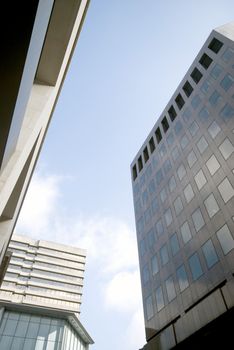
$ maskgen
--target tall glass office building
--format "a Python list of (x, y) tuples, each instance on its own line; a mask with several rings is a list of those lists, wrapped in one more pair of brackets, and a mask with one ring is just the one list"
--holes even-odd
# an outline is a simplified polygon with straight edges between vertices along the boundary
[(0, 349), (9, 350), (44, 350), (86, 350), (93, 341), (81, 323), (79, 319), (83, 282), (86, 252), (81, 249), (51, 242), (41, 240), (37, 241), (27, 237), (14, 235), (9, 246), (9, 250), (12, 254), (0, 291)]
[(140, 268), (147, 344), (144, 349), (169, 349), (175, 347), (182, 349), (193, 349), (204, 346), (215, 347), (221, 339), (222, 345), (229, 339), (234, 317), (233, 308), (234, 300), (234, 125), (234, 22), (213, 30), (138, 153), (131, 165), (132, 179)]

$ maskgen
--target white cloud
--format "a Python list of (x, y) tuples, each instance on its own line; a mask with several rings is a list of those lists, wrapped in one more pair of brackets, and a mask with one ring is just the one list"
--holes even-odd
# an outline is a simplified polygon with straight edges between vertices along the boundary
[(139, 274), (137, 270), (132, 272), (128, 271), (122, 271), (113, 276), (107, 285), (105, 291), (105, 300), (107, 306), (117, 310), (119, 312), (132, 312), (138, 308), (141, 301)]
[(52, 218), (56, 211), (56, 206), (58, 199), (60, 195), (59, 190), (59, 183), (62, 179), (59, 177), (54, 175), (50, 175), (46, 177), (41, 177), (37, 174), (35, 174), (32, 180), (27, 194), (21, 211), (17, 225), (17, 231), (31, 236), (37, 236), (45, 230), (47, 231), (50, 222)]

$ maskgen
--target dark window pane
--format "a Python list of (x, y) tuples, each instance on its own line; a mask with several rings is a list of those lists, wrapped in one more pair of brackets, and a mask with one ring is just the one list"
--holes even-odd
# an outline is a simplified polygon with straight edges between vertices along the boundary
[(218, 257), (215, 250), (214, 246), (211, 240), (208, 240), (202, 247), (203, 252), (205, 257), (208, 268), (210, 268), (218, 261)]
[(178, 240), (176, 232), (174, 235), (173, 233), (173, 237), (172, 235), (170, 239), (171, 251), (172, 249), (172, 254), (175, 255), (179, 250), (180, 249)]
[(199, 61), (199, 62), (205, 69), (209, 69), (208, 68), (212, 62), (212, 59), (205, 53), (204, 53)]
[(186, 271), (184, 265), (181, 265), (177, 270), (176, 272), (178, 281), (179, 282), (179, 286), (181, 291), (185, 290), (189, 285), (189, 284)]
[(199, 278), (203, 273), (199, 258), (197, 254), (198, 253), (194, 253), (189, 259), (189, 264), (191, 269), (193, 280), (195, 280)]
[(215, 53), (217, 54), (220, 50), (222, 48), (223, 44), (222, 42), (215, 38), (213, 38), (208, 47), (211, 50)]

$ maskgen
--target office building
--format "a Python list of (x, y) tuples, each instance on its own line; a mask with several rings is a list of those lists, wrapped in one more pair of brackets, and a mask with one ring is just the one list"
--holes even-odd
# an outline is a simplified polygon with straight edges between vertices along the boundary
[(180, 349), (215, 348), (223, 346), (232, 339), (231, 329), (234, 318), (234, 143), (234, 23), (230, 23), (212, 31), (177, 89), (131, 164), (132, 179), (141, 280), (147, 343), (143, 349), (170, 349), (175, 347)]
[(0, 281), (2, 278), (9, 259), (5, 254), (31, 177), (57, 100), (82, 26), (89, 1), (85, 0), (31, 0), (33, 1), (5, 2), (2, 7), (1, 36), (1, 49), (0, 72), (1, 77), (0, 90), (0, 113), (1, 117), (0, 136)]
[(5, 350), (22, 349), (47, 349), (86, 350), (93, 341), (79, 320), (83, 283), (86, 252), (82, 249), (46, 241), (32, 239), (28, 237), (13, 235), (9, 245), (11, 257), (0, 291), (0, 348)]

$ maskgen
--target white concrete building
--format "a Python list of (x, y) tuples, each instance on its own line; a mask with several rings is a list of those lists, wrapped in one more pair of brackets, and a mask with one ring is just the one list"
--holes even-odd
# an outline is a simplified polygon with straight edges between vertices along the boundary
[(0, 291), (0, 349), (8, 350), (19, 349), (23, 350), (32, 349), (47, 349), (86, 350), (93, 341), (81, 323), (79, 319), (83, 282), (86, 252), (82, 249), (46, 241), (36, 240), (26, 237), (13, 235), (9, 248), (11, 255), (10, 261)]
[(1, 77), (0, 88), (0, 114), (1, 118), (0, 133), (0, 268), (0, 281), (4, 273), (4, 267), (8, 264), (3, 259), (15, 225), (34, 168), (63, 82), (88, 6), (89, 0), (36, 0), (28, 2), (5, 3), (2, 12), (8, 19), (2, 29), (0, 72)]

